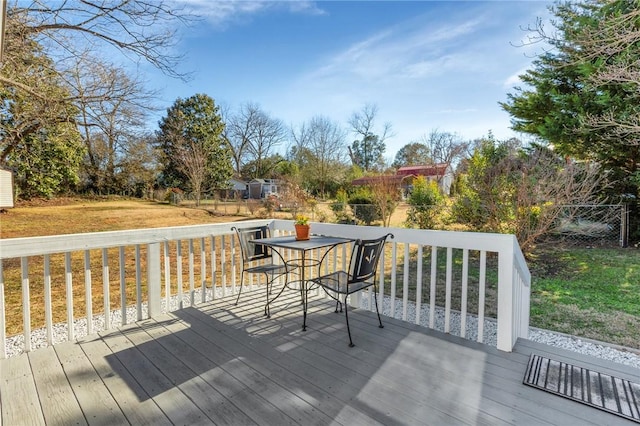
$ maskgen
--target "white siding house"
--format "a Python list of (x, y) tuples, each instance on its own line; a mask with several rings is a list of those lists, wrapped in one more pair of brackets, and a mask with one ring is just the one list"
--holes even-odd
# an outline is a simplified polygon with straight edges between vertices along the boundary
[(9, 208), (14, 207), (13, 194), (13, 175), (11, 171), (0, 169), (0, 209)]
[(235, 198), (239, 199), (248, 196), (249, 187), (246, 181), (236, 177), (234, 177), (229, 180), (230, 189), (227, 192), (227, 198)]

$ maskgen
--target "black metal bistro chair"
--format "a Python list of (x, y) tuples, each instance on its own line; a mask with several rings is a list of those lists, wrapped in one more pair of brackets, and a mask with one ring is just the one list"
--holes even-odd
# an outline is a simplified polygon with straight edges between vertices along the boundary
[[(279, 277), (285, 276), (285, 284), (273, 300), (278, 297), (286, 285), (288, 270), (285, 261), (279, 253), (266, 246), (258, 244), (252, 243), (251, 240), (262, 238), (269, 238), (270, 234), (268, 226), (255, 226), (253, 227), (241, 228), (233, 227), (230, 229), (235, 230), (241, 247), (242, 263), (242, 268), (240, 280), (240, 287), (236, 301), (236, 305), (238, 304), (242, 290), (245, 273), (254, 274), (264, 274), (267, 282), (266, 289), (266, 295), (265, 316), (270, 317), (269, 303), (269, 294), (271, 294), (273, 282)], [(280, 259), (281, 263), (274, 263), (273, 253), (276, 253)]]
[(379, 328), (383, 328), (379, 312), (377, 297), (377, 289), (376, 278), (378, 262), (386, 241), (388, 237), (393, 238), (393, 234), (390, 233), (377, 239), (367, 240), (356, 240), (354, 243), (348, 270), (340, 270), (325, 275), (321, 275), (323, 258), (321, 260), (318, 277), (311, 280), (325, 289), (328, 295), (332, 297), (336, 302), (336, 313), (342, 312), (343, 301), (339, 300), (339, 295), (344, 295), (344, 310), (349, 338), (349, 346), (354, 347), (349, 326), (347, 302), (347, 297), (352, 294), (372, 286), (374, 287), (374, 292), (376, 311), (379, 322)]

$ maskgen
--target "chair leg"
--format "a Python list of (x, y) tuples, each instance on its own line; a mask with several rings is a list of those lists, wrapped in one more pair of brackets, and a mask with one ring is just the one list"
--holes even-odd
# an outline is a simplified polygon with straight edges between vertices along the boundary
[(239, 290), (237, 298), (235, 304), (237, 306), (239, 301), (242, 290), (243, 283), (244, 279), (244, 269), (241, 273), (240, 289)]
[(378, 306), (377, 291), (375, 287), (374, 288), (374, 299), (376, 308), (376, 312), (378, 317), (379, 323), (379, 328), (384, 328), (383, 324), (382, 324)]
[(352, 339), (349, 325), (348, 314), (347, 299), (348, 295), (345, 295), (344, 305), (344, 309), (349, 339), (349, 347), (353, 347), (355, 346), (353, 343)]
[[(288, 278), (285, 273), (284, 275), (285, 279), (285, 283), (276, 295), (270, 299), (267, 293), (267, 303), (265, 307), (265, 314), (269, 319), (270, 317), (270, 304), (276, 300), (283, 292), (287, 287), (288, 282)], [(271, 281), (267, 281), (267, 287), (270, 287), (267, 291), (272, 294), (273, 288), (273, 282), (276, 278), (272, 278)]]
[(266, 298), (265, 313), (264, 315), (268, 318), (270, 318), (270, 309), (269, 307), (270, 303), (269, 298), (270, 290), (270, 286), (272, 286), (272, 280), (270, 283), (268, 274), (265, 273), (266, 287)]
[[(341, 303), (339, 300), (336, 300), (336, 304), (335, 313), (337, 313), (342, 312), (342, 308)], [(338, 307), (340, 304), (340, 310), (339, 312)]]

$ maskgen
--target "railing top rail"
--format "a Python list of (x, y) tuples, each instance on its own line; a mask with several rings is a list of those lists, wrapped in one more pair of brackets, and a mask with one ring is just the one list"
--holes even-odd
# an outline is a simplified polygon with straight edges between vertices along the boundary
[[(394, 243), (407, 243), (478, 250), (483, 250), (496, 252), (511, 248), (515, 240), (515, 235), (506, 234), (471, 232), (442, 231), (400, 228), (383, 228), (375, 226), (359, 226), (313, 222), (311, 229), (312, 233), (343, 236), (359, 238), (379, 235), (390, 231), (394, 233)], [(293, 221), (285, 220), (273, 220), (274, 229), (293, 230)]]
[(526, 260), (515, 237), (514, 238), (514, 265), (517, 269), (521, 278), (526, 286), (530, 286), (531, 280), (531, 274), (528, 268)]

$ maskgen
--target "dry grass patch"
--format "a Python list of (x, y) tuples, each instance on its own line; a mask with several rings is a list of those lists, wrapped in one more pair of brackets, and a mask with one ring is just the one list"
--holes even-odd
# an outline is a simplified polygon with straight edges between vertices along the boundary
[(115, 200), (102, 201), (75, 199), (69, 199), (62, 206), (59, 201), (51, 204), (31, 205), (13, 208), (0, 216), (0, 238), (9, 238), (109, 231), (191, 225), (226, 222), (246, 219), (246, 216), (231, 215), (227, 216), (220, 216), (209, 210), (175, 206), (151, 201), (129, 200)]

